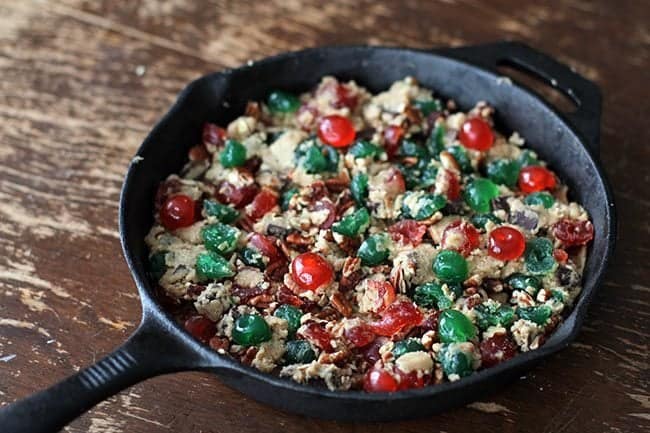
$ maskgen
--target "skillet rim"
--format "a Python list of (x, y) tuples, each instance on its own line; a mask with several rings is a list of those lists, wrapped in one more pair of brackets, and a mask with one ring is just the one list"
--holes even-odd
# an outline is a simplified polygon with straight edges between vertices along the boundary
[[(605, 217), (608, 231), (603, 255), (596, 265), (596, 276), (589, 290), (583, 289), (572, 309), (561, 325), (567, 326), (568, 333), (564, 337), (549, 341), (536, 350), (520, 353), (512, 359), (485, 370), (481, 370), (460, 380), (422, 388), (399, 391), (392, 393), (369, 393), (362, 391), (335, 391), (311, 385), (298, 383), (242, 364), (233, 358), (218, 353), (201, 344), (184, 330), (156, 300), (146, 274), (139, 273), (136, 268), (136, 259), (130, 248), (125, 229), (129, 196), (135, 171), (138, 165), (137, 158), (143, 150), (151, 146), (154, 133), (165, 123), (180, 112), (185, 102), (197, 87), (216, 78), (274, 62), (290, 61), (301, 56), (345, 50), (362, 52), (383, 51), (431, 56), (457, 64), (478, 74), (492, 78), (499, 78), (498, 72), (481, 64), (453, 56), (453, 48), (481, 47), (476, 45), (423, 49), (380, 45), (327, 45), (280, 53), (234, 68), (228, 68), (201, 76), (185, 86), (172, 105), (153, 127), (138, 148), (126, 172), (120, 195), (119, 208), (119, 233), (124, 257), (140, 294), (142, 307), (142, 323), (152, 320), (172, 331), (175, 338), (180, 339), (182, 344), (201, 357), (201, 361), (188, 366), (187, 370), (216, 370), (219, 377), (219, 370), (241, 373), (272, 386), (323, 398), (363, 401), (388, 401), (424, 398), (447, 392), (477, 385), (510, 370), (522, 370), (568, 346), (575, 338), (583, 322), (587, 307), (602, 284), (606, 269), (614, 252), (617, 231), (614, 199), (610, 184), (599, 159), (581, 131), (562, 113), (535, 91), (513, 80), (512, 85), (532, 98), (552, 115), (557, 117), (572, 136), (584, 149), (590, 162), (596, 170), (599, 183), (607, 199)], [(505, 46), (526, 45), (518, 42), (496, 42)], [(600, 123), (600, 117), (594, 121)]]

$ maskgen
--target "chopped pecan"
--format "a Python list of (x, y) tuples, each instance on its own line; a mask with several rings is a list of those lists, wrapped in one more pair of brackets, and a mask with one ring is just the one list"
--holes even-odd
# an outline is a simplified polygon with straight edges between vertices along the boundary
[(339, 290), (342, 292), (347, 292), (354, 289), (359, 283), (363, 278), (363, 271), (360, 269), (358, 269), (347, 275), (343, 275), (340, 279), (339, 284)]
[(209, 154), (204, 144), (198, 144), (189, 149), (188, 155), (189, 160), (194, 162), (197, 161), (203, 161), (209, 158)]
[(216, 337), (212, 337), (209, 341), (209, 346), (214, 350), (220, 352), (227, 352), (230, 346), (229, 339), (226, 337), (222, 337), (214, 336)]
[(255, 118), (257, 120), (259, 120), (261, 112), (261, 110), (260, 106), (258, 102), (250, 101), (248, 101), (245, 111), (245, 115), (248, 116)]
[(409, 104), (406, 108), (404, 113), (406, 117), (408, 124), (412, 125), (416, 125), (422, 122), (421, 112), (414, 107), (410, 105)]
[(457, 172), (455, 173), (460, 173), (460, 167), (458, 163), (454, 157), (450, 152), (446, 151), (441, 151), (439, 155), (441, 164), (445, 169), (447, 169)]
[(335, 292), (330, 299), (331, 305), (340, 313), (345, 317), (350, 317), (353, 311), (352, 307), (349, 301), (339, 292)]
[(419, 161), (418, 157), (411, 156), (407, 156), (407, 157), (402, 158), (402, 162), (406, 167), (410, 167), (415, 166), (418, 162)]
[(262, 159), (258, 156), (256, 155), (249, 158), (244, 162), (244, 167), (252, 173), (256, 173), (258, 172), (260, 168), (262, 163)]
[(288, 272), (288, 263), (283, 260), (277, 260), (277, 261), (269, 263), (264, 273), (266, 278), (272, 281), (279, 282), (284, 282), (284, 277)]
[(356, 254), (361, 243), (361, 240), (357, 238), (351, 238), (346, 236), (341, 239), (337, 244), (345, 253), (349, 255)]
[(193, 299), (197, 297), (205, 290), (207, 286), (202, 284), (200, 284), (190, 283), (188, 287), (186, 292), (189, 297)]
[(243, 354), (240, 358), (240, 362), (241, 362), (246, 365), (251, 365), (258, 351), (258, 348), (254, 346), (250, 346), (252, 347), (247, 348)]
[(319, 355), (318, 362), (324, 364), (333, 364), (341, 366), (347, 361), (351, 354), (350, 350), (346, 348), (342, 348), (344, 349), (334, 352), (330, 353), (326, 352), (323, 352)]
[(331, 307), (327, 306), (321, 310), (313, 314), (313, 317), (322, 320), (327, 321), (331, 321), (338, 320), (341, 316), (338, 311)]
[(311, 184), (308, 193), (307, 197), (309, 201), (314, 202), (328, 196), (328, 192), (327, 188), (324, 182), (319, 180)]
[(293, 293), (286, 285), (282, 285), (278, 290), (276, 294), (277, 301), (282, 304), (289, 304), (295, 306), (302, 306), (304, 303), (304, 301)]
[(484, 278), (482, 284), (482, 286), (487, 292), (492, 293), (497, 293), (503, 291), (504, 287), (502, 282), (500, 279), (496, 278)]
[(286, 242), (291, 245), (298, 246), (307, 246), (312, 244), (313, 243), (313, 239), (309, 237), (305, 237), (296, 232), (292, 232), (286, 236)]
[(252, 232), (254, 223), (248, 215), (242, 214), (242, 215), (237, 221), (237, 226), (243, 230), (247, 231), (248, 232)]
[(274, 299), (272, 295), (267, 293), (264, 293), (253, 297), (248, 300), (248, 304), (252, 305), (258, 308), (268, 308), (270, 304), (274, 301)]

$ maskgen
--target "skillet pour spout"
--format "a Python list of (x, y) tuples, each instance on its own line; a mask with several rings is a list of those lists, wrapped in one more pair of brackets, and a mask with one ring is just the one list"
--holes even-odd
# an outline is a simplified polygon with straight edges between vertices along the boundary
[[(124, 254), (137, 286), (143, 306), (143, 321), (132, 336), (118, 349), (100, 361), (48, 389), (0, 409), (0, 424), (3, 433), (35, 433), (56, 431), (99, 402), (132, 385), (153, 376), (185, 370), (203, 370), (216, 373), (223, 382), (260, 401), (280, 409), (304, 415), (346, 421), (385, 421), (428, 415), (468, 403), (518, 377), (542, 359), (564, 348), (576, 337), (589, 304), (601, 282), (616, 240), (616, 218), (611, 190), (597, 158), (599, 147), (601, 96), (597, 86), (550, 57), (523, 44), (515, 42), (498, 42), (485, 45), (427, 50), (384, 47), (354, 46), (324, 47), (283, 54), (265, 59), (254, 64), (205, 76), (189, 84), (172, 107), (146, 138), (128, 169), (120, 200), (120, 233)], [(147, 277), (145, 236), (152, 223), (152, 196), (159, 182), (180, 169), (190, 146), (199, 141), (201, 126), (207, 121), (225, 125), (242, 112), (248, 100), (261, 100), (270, 89), (279, 88), (297, 92), (310, 88), (325, 74), (355, 80), (375, 93), (407, 75), (415, 76), (419, 82), (467, 108), (479, 100), (489, 101), (496, 109), (498, 127), (522, 132), (532, 148), (552, 166), (591, 215), (596, 234), (584, 269), (583, 289), (572, 311), (543, 346), (456, 382), (386, 394), (371, 394), (358, 391), (336, 392), (265, 374), (209, 349), (192, 338), (156, 303), (154, 287)], [(576, 104), (576, 110), (569, 113), (559, 112), (531, 90), (498, 75), (497, 67), (505, 63), (554, 86)]]

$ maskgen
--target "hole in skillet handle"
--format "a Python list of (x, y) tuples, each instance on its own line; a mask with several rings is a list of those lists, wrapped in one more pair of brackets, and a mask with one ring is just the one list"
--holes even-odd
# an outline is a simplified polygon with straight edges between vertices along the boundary
[(600, 144), (600, 123), (602, 99), (600, 91), (596, 84), (588, 80), (553, 58), (520, 42), (504, 41), (481, 45), (435, 50), (433, 51), (482, 67), (500, 75), (506, 72), (526, 87), (531, 88), (556, 107), (561, 115), (566, 118), (584, 140), (593, 154), (599, 156)]

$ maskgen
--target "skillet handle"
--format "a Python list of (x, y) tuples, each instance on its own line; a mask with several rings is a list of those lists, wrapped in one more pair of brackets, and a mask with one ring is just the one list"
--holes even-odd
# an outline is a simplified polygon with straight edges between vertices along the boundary
[(503, 41), (481, 45), (433, 50), (436, 52), (483, 67), (497, 73), (497, 66), (504, 65), (509, 65), (528, 73), (540, 79), (549, 85), (555, 87), (573, 101), (577, 107), (573, 112), (563, 113), (579, 134), (587, 143), (594, 154), (598, 155), (600, 150), (600, 123), (602, 99), (601, 92), (596, 84), (580, 75), (567, 66), (555, 60), (551, 57), (520, 42)]
[(93, 365), (42, 391), (0, 409), (0, 426), (3, 433), (49, 433), (58, 431), (71, 421), (103, 400), (136, 383), (156, 375), (190, 369), (201, 363), (196, 354), (185, 346), (180, 340), (164, 330), (153, 320), (147, 319), (145, 314), (145, 319), (134, 333), (123, 345), (107, 356)]

